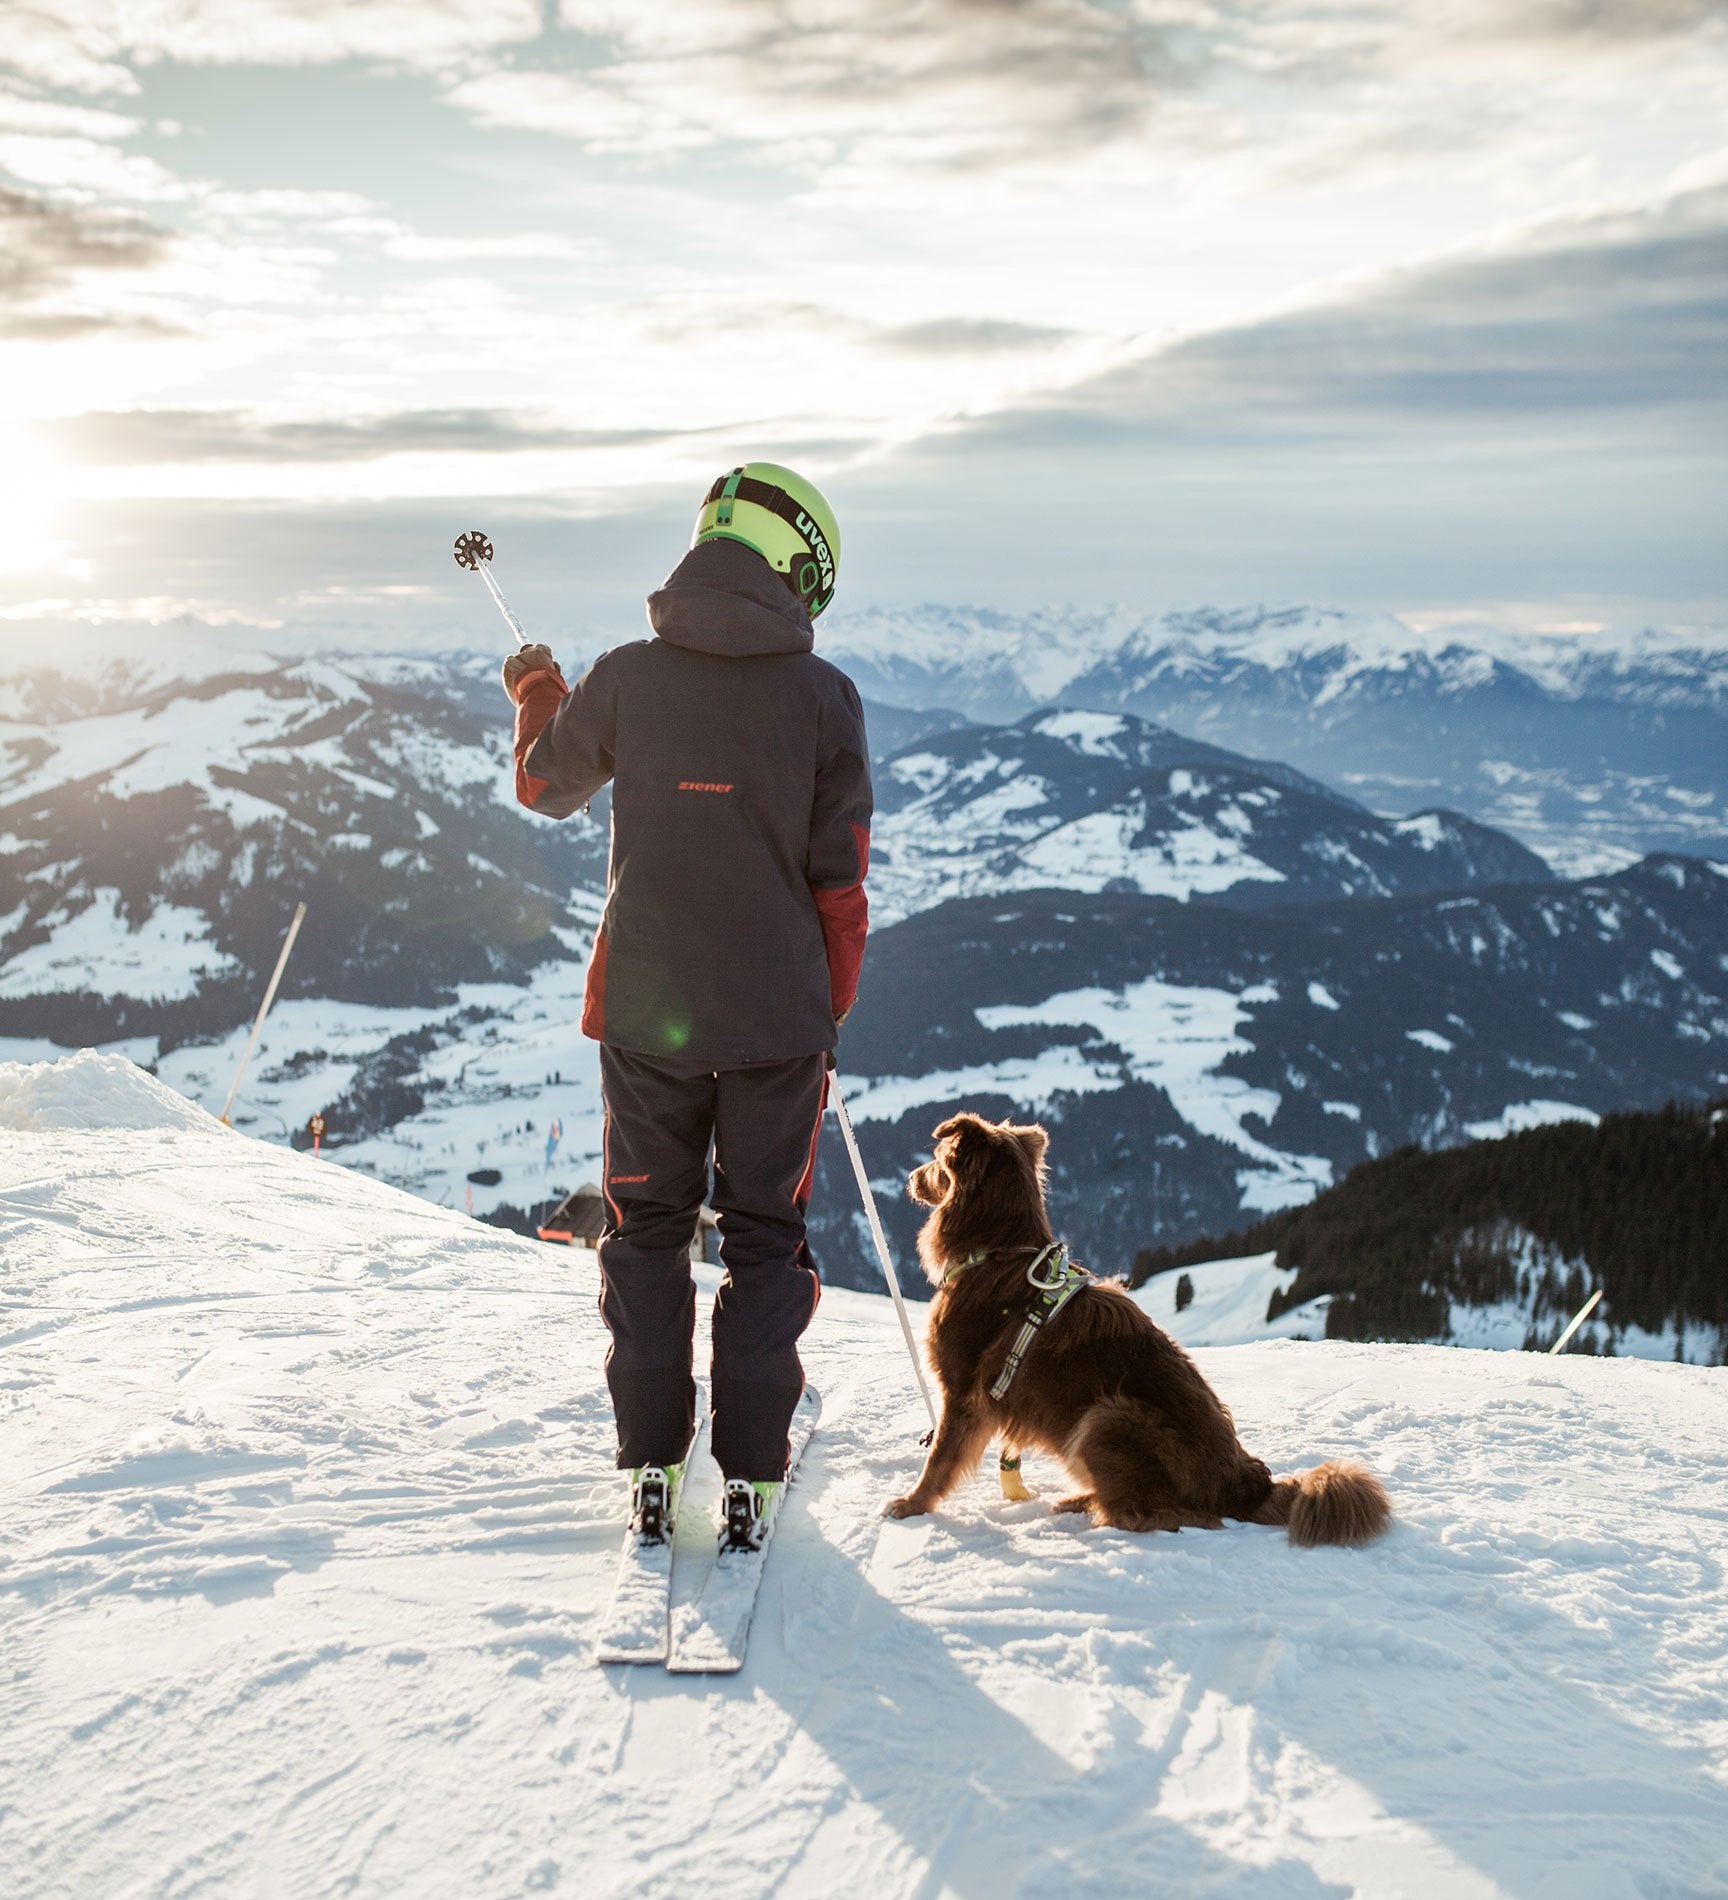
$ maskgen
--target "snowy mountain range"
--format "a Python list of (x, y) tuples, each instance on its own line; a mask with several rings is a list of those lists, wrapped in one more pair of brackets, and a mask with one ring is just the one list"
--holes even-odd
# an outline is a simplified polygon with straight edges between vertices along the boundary
[(904, 745), (879, 765), (871, 883), (872, 915), (885, 923), (958, 897), (1037, 889), (1121, 890), (1249, 905), (1301, 903), (1342, 896), (1376, 896), (1552, 878), (1544, 861), (1505, 835), (1445, 810), (1386, 820), (1290, 768), (1182, 737), (1131, 715), (1061, 710), (1032, 713), (1008, 727), (972, 725)]
[[(32, 672), (9, 681), (0, 704), (0, 1033), (86, 1041), (147, 1033), (173, 1042), (224, 1032), (247, 1014), (297, 898), (310, 907), (286, 993), (390, 1009), (443, 1007), (463, 984), (522, 983), (545, 964), (583, 956), (604, 886), (607, 804), (558, 826), (524, 818), (510, 791), (508, 728), (488, 658), (315, 660), (173, 679), (122, 667), (96, 679)], [(872, 894), (879, 923), (967, 894), (1045, 886), (1155, 891), (1252, 903), (1418, 890), (1547, 875), (1541, 861), (1509, 840), (1445, 812), (1388, 822), (1289, 769), (1184, 740), (1128, 715), (1038, 714), (1007, 730), (950, 725), (950, 715), (880, 711), (882, 802)]]
[(491, 663), (370, 660), (364, 666), (316, 660), (165, 682), (120, 670), (69, 695), (56, 674), (13, 679), (0, 720), (0, 1032), (88, 1041), (144, 1032), (175, 1040), (222, 1031), (251, 1012), (297, 898), (309, 904), (288, 992), (383, 1007), (432, 1006), (465, 982), (520, 982), (547, 957), (585, 952), (586, 938), (570, 896), (604, 885), (605, 825), (580, 817), (559, 828), (523, 824), (510, 787), (508, 730)]
[(1129, 712), (1242, 753), (1285, 761), (1387, 814), (1440, 805), (1507, 831), (1569, 876), (1615, 869), (1657, 849), (1728, 855), (1728, 634), (1719, 629), (1604, 641), (1590, 634), (1513, 632), (1487, 627), (1419, 633), (1400, 621), (1309, 607), (1137, 615), (1059, 610), (1020, 615), (931, 606), (892, 612), (836, 614), (823, 649), (851, 672), (868, 698), (900, 706), (948, 706), (967, 716), (1000, 723), (1047, 705), (1112, 713)]
[[(863, 1142), (902, 1244), (910, 1231), (899, 1180), (949, 1105), (1044, 1116), (1057, 1128), (1056, 1195), (1071, 1238), (1099, 1267), (1305, 1196), (1366, 1156), (1553, 1115), (1648, 1105), (1724, 1084), (1723, 878), (1696, 859), (1658, 857), (1616, 876), (1561, 883), (1526, 844), (1452, 810), (1371, 807), (1291, 765), (1171, 731), (1132, 711), (1034, 708), (989, 725), (940, 706), (930, 677), (913, 704), (871, 709), (880, 799), (872, 888), (877, 928), (842, 1055)], [(606, 807), (558, 827), (522, 815), (509, 793), (507, 722), (491, 657), (334, 656), (290, 663), (218, 652), (178, 675), (170, 663), (24, 672), (0, 683), (0, 1059), (36, 1059), (89, 1042), (123, 1049), (194, 1099), (220, 1107), (294, 902), (310, 909), (284, 988), (236, 1109), (237, 1124), (283, 1140), (323, 1109), (340, 1159), (448, 1205), (517, 1219), (596, 1173), (601, 1142), (592, 1049), (573, 1028), (606, 857)], [(818, 1239), (831, 1279), (874, 1284), (848, 1181), (825, 1148)], [(1079, 618), (1044, 644), (1080, 679)], [(1698, 669), (1674, 661), (1671, 692), (1694, 693)], [(1015, 661), (1038, 684), (1032, 640)]]

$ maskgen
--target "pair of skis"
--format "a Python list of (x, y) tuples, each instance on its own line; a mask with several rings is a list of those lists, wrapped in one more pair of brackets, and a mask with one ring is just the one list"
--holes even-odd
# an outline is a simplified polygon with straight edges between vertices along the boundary
[[(696, 1599), (672, 1614), (673, 1535), (646, 1537), (626, 1531), (611, 1600), (603, 1619), (595, 1653), (596, 1663), (663, 1664), (670, 1673), (699, 1674), (735, 1673), (743, 1666), (753, 1614), (778, 1512), (763, 1525), (760, 1542), (751, 1548), (721, 1547)], [(807, 1387), (790, 1423), (788, 1487), (820, 1416), (821, 1402), (816, 1391)], [(701, 1426), (686, 1463), (686, 1485), (700, 1445)]]

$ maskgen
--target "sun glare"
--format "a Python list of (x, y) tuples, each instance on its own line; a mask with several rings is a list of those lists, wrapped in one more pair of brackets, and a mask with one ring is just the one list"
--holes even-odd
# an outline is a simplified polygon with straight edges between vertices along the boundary
[(57, 564), (64, 551), (54, 539), (63, 522), (63, 469), (32, 430), (19, 423), (0, 419), (0, 575), (27, 574)]

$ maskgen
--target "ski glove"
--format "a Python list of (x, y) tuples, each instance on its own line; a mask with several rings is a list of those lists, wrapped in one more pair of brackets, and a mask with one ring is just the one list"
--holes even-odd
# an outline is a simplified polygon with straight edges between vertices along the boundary
[(524, 684), (536, 675), (546, 675), (556, 678), (562, 687), (563, 680), (550, 649), (543, 644), (526, 645), (503, 662), (501, 677), (504, 691), (513, 703), (519, 703), (519, 694)]

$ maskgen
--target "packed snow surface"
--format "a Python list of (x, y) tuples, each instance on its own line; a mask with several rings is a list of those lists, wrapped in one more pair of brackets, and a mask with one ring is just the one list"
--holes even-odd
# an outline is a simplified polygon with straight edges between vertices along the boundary
[[(830, 1292), (807, 1343), (825, 1414), (779, 1528), (745, 1673), (723, 1681), (594, 1668), (589, 1652), (620, 1529), (591, 1255), (522, 1242), (338, 1168), (226, 1131), (111, 1059), (5, 1074), (0, 1167), (0, 1879), (8, 1900), (100, 1895), (928, 1895), (1533, 1896), (1593, 1900), (1728, 1892), (1728, 1377), (1688, 1365), (1280, 1341), (1196, 1352), (1251, 1445), (1281, 1470), (1353, 1454), (1386, 1477), (1399, 1516), (1370, 1550), (1301, 1552), (1263, 1527), (1156, 1537), (1097, 1531), (1047, 1510), (1062, 1481), (1047, 1459), (1026, 1461), (1038, 1502), (1005, 1504), (986, 1473), (929, 1519), (889, 1525), (876, 1512), (914, 1473), (922, 1415), (887, 1302)], [(701, 1577), (716, 1479), (700, 1469), (680, 1540), (681, 1592)], [(1236, 1263), (1238, 1303), (1264, 1288), (1265, 1261)]]

